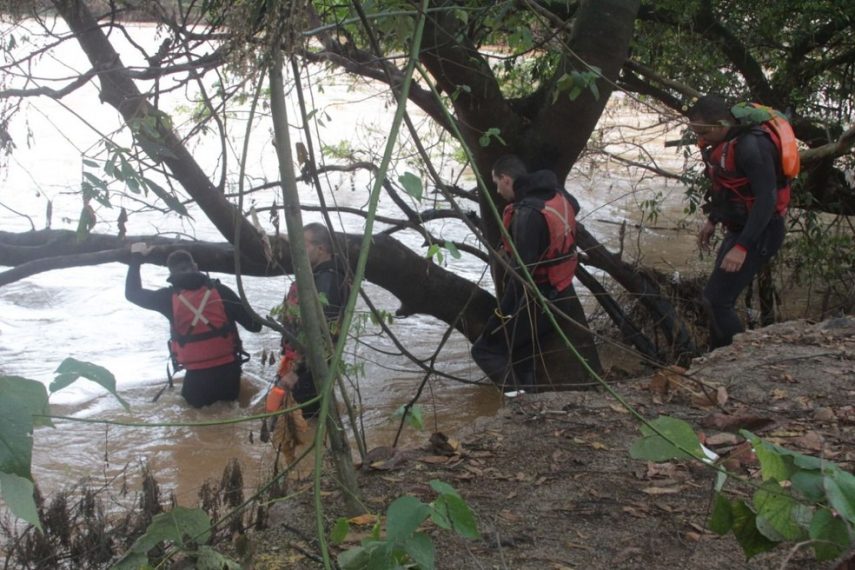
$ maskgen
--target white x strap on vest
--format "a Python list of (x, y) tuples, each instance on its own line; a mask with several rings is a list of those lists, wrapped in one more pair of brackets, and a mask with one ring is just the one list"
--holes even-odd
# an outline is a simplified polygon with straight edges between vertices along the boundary
[(205, 293), (198, 308), (193, 306), (194, 305), (181, 294), (178, 295), (178, 299), (194, 314), (194, 318), (191, 324), (191, 329), (196, 326), (200, 320), (206, 325), (210, 326), (210, 321), (202, 314), (213, 289), (208, 288)]

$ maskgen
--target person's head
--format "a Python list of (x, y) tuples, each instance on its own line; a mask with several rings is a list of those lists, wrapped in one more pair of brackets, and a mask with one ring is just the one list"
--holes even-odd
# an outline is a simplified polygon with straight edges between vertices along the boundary
[(730, 128), (737, 124), (731, 112), (731, 108), (724, 98), (716, 95), (707, 95), (699, 98), (689, 110), (687, 114), (690, 122), (689, 126), (696, 135), (708, 143), (715, 144), (724, 140)]
[(168, 255), (166, 263), (170, 273), (170, 277), (185, 273), (198, 272), (198, 267), (192, 256), (188, 251), (179, 248)]
[(325, 261), (332, 259), (333, 251), (332, 239), (329, 231), (326, 226), (320, 223), (311, 223), (304, 226), (304, 240), (306, 245), (306, 249), (310, 264), (313, 268)]
[(496, 185), (498, 193), (507, 201), (514, 201), (514, 196), (513, 185), (515, 180), (521, 176), (527, 173), (526, 166), (518, 156), (509, 154), (501, 157), (495, 162), (492, 168), (492, 180)]

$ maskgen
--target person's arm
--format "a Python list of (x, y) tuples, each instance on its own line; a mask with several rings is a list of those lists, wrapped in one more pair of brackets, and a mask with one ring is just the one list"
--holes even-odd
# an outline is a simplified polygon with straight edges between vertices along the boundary
[[(548, 247), (548, 228), (542, 214), (528, 207), (518, 207), (514, 214), (511, 233), (514, 244), (524, 265), (529, 268), (530, 273), (534, 267)], [(514, 276), (510, 276), (507, 282), (497, 310), (498, 314), (491, 315), (488, 320), (484, 334), (493, 334), (502, 323), (502, 320), (517, 315), (525, 302), (525, 286), (520, 279)], [(515, 270), (519, 267), (517, 260), (512, 258), (511, 263)]]
[(217, 283), (217, 289), (223, 301), (227, 316), (232, 320), (240, 324), (247, 330), (251, 332), (260, 332), (262, 328), (262, 323), (254, 319), (242, 304), (237, 294), (228, 287), (220, 283)]
[(741, 138), (736, 148), (736, 168), (747, 177), (754, 197), (754, 203), (747, 221), (738, 238), (736, 243), (723, 257), (720, 266), (725, 272), (735, 272), (740, 270), (746, 258), (748, 249), (754, 246), (771, 219), (774, 212), (777, 195), (777, 182), (775, 156), (778, 151), (773, 143), (766, 137), (749, 134)]
[(749, 134), (742, 137), (736, 146), (736, 168), (748, 178), (752, 193), (754, 197), (754, 203), (744, 227), (737, 241), (737, 245), (747, 250), (755, 245), (774, 214), (777, 198), (777, 170), (775, 158), (778, 151), (774, 143), (767, 136), (756, 134)]
[(160, 312), (167, 318), (171, 318), (171, 296), (170, 289), (166, 288), (157, 290), (150, 290), (142, 288), (140, 268), (142, 260), (135, 255), (133, 255), (129, 263), (125, 286), (125, 296), (127, 300), (143, 308)]

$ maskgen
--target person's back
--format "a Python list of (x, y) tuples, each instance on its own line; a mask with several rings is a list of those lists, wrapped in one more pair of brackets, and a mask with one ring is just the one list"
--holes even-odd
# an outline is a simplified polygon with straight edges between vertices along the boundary
[(140, 271), (141, 255), (132, 256), (126, 280), (125, 294), (127, 299), (141, 307), (159, 312), (170, 321), (170, 353), (175, 369), (186, 369), (181, 394), (191, 406), (200, 407), (219, 401), (230, 401), (238, 399), (242, 364), (244, 355), (236, 322), (253, 332), (261, 331), (261, 323), (254, 320), (244, 308), (237, 296), (231, 289), (199, 272), (190, 254), (183, 250), (177, 250), (168, 256), (167, 265), (170, 271), (168, 282), (172, 285), (156, 290), (142, 289)]

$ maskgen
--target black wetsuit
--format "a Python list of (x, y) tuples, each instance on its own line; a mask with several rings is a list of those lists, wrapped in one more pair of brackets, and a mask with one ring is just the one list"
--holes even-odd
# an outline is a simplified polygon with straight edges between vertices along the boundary
[[(777, 189), (781, 186), (783, 177), (778, 149), (769, 137), (754, 130), (748, 132), (732, 130), (728, 138), (738, 138), (734, 156), (736, 171), (747, 178), (750, 192), (754, 199), (753, 206), (743, 222), (739, 220), (725, 224), (727, 232), (717, 253), (714, 267), (703, 293), (705, 307), (710, 317), (710, 344), (713, 349), (730, 344), (734, 335), (745, 330), (735, 308), (737, 299), (759, 271), (779, 250), (783, 242), (785, 230), (785, 220), (776, 213)], [(725, 255), (737, 244), (746, 250), (746, 258), (740, 270), (735, 272), (725, 272), (720, 266)], [(716, 213), (711, 212), (710, 222), (719, 223)]]
[[(524, 284), (512, 277), (507, 282), (497, 310), (508, 319), (504, 320), (493, 314), (488, 320), (483, 333), (473, 344), (471, 355), (478, 365), (493, 382), (507, 390), (520, 389), (533, 390), (535, 385), (537, 357), (540, 352), (539, 345), (552, 331), (552, 325), (534, 296), (527, 293)], [(510, 233), (520, 258), (530, 271), (542, 259), (550, 244), (549, 228), (543, 214), (535, 208), (523, 206), (527, 198), (545, 202), (554, 197), (557, 191), (563, 191), (577, 213), (580, 207), (576, 199), (559, 187), (555, 174), (547, 169), (521, 176), (514, 182), (515, 208), (511, 225)], [(545, 297), (555, 303), (558, 310), (571, 314), (569, 302), (575, 295), (572, 285), (561, 291), (555, 291), (551, 285), (545, 283), (537, 286)]]

